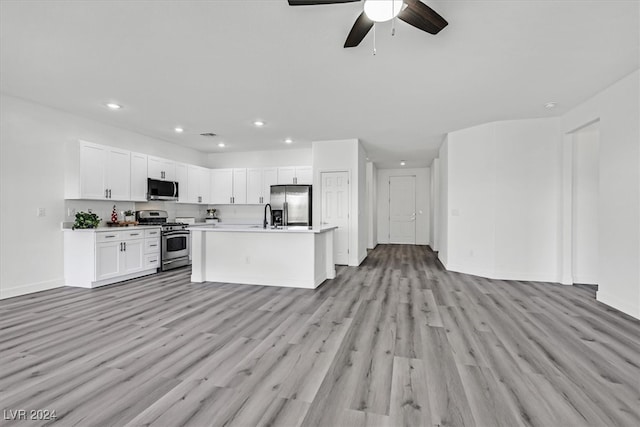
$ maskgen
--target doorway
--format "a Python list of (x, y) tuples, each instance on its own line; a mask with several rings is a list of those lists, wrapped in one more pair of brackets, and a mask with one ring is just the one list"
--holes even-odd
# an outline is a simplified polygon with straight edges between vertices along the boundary
[(334, 232), (334, 260), (335, 264), (348, 265), (349, 253), (349, 212), (350, 208), (349, 201), (349, 173), (345, 171), (339, 172), (321, 172), (321, 195), (322, 205), (321, 222), (323, 226), (334, 226), (338, 227)]
[(576, 131), (573, 135), (572, 154), (572, 216), (571, 221), (572, 227), (572, 263), (571, 267), (573, 283), (594, 285), (598, 283), (598, 245), (599, 241), (598, 234), (599, 150), (599, 122), (594, 123)]
[(389, 182), (389, 243), (396, 244), (416, 244), (416, 217), (415, 186), (416, 176), (391, 176)]

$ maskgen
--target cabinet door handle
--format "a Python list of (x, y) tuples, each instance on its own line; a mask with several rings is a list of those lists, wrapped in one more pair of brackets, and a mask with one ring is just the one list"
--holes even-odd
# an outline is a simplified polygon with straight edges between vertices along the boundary
[(109, 198), (111, 199), (112, 197), (111, 192), (112, 194), (112, 190), (110, 189), (108, 190), (109, 194)]
[(108, 198), (108, 190), (107, 189), (103, 190), (105, 191), (105, 193), (104, 197), (107, 198)]
[(126, 242), (123, 242), (124, 247), (124, 251), (126, 251)]
[(119, 247), (120, 245), (120, 250), (122, 253), (123, 249), (123, 242), (120, 242)]
[(202, 202), (202, 196), (198, 196), (198, 203)]
[(230, 204), (233, 203), (233, 200), (231, 196), (230, 199)]

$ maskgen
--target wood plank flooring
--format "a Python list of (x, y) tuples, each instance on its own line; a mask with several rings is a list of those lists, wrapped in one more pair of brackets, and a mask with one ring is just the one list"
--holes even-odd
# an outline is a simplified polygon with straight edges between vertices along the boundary
[[(337, 277), (315, 290), (190, 282), (188, 268), (92, 290), (65, 288), (0, 301), (0, 407), (5, 411), (1, 425), (112, 426), (577, 426), (640, 426), (640, 322), (597, 302), (589, 289), (544, 283), (491, 280), (444, 271), (432, 251), (422, 246), (382, 245), (373, 250), (361, 267), (339, 267)], [(57, 421), (7, 420), (7, 415), (19, 410), (56, 410)]]

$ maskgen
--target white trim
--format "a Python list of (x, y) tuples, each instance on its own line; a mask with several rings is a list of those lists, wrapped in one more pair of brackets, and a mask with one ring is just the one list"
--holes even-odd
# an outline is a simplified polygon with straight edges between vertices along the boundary
[(59, 288), (64, 286), (64, 278), (58, 278), (58, 279), (33, 283), (17, 286), (6, 288), (4, 287), (0, 288), (0, 299), (10, 298), (33, 293), (38, 292)]

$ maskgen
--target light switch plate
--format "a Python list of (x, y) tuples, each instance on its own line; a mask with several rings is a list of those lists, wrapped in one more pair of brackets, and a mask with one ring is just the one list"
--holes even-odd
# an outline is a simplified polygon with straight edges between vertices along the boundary
[(46, 209), (44, 207), (41, 207), (37, 208), (37, 215), (38, 217), (42, 217), (46, 216)]

